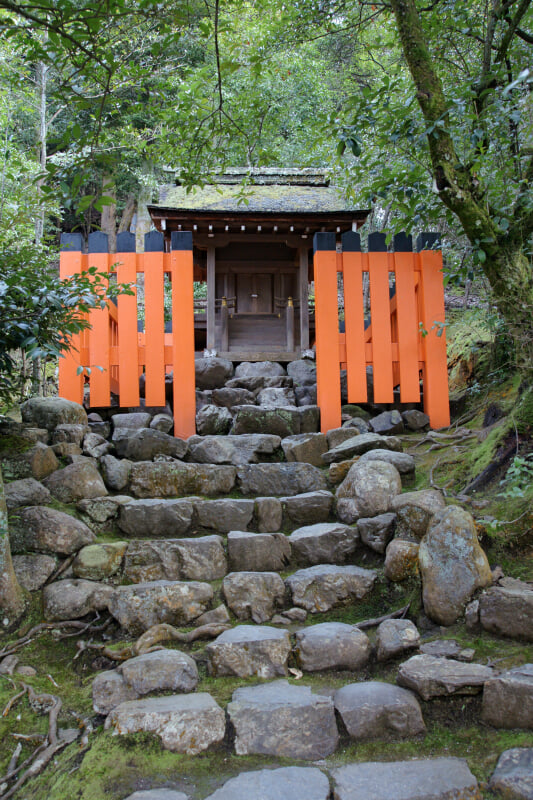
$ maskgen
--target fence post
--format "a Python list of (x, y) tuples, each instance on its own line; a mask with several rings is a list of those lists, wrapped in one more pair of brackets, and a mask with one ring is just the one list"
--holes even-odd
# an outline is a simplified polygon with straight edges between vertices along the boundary
[(147, 406), (166, 406), (165, 388), (164, 322), (164, 235), (156, 231), (152, 231), (145, 235), (144, 274), (145, 302), (145, 401)]
[(423, 384), (424, 410), (430, 419), (430, 426), (434, 428), (447, 427), (450, 423), (447, 365), (445, 321), (444, 290), (442, 276), (442, 251), (431, 248), (438, 244), (438, 234), (423, 233), (417, 239), (418, 258), (420, 262), (419, 308), (423, 330), (422, 345), (424, 356)]
[(373, 399), (375, 403), (390, 403), (394, 400), (393, 389), (392, 346), (389, 285), (389, 255), (387, 251), (385, 234), (374, 233), (369, 235), (368, 245), (370, 300), (372, 335), (373, 391)]
[(339, 332), (338, 311), (336, 238), (334, 233), (322, 232), (314, 234), (315, 321), (316, 329), (317, 395), (317, 403), (320, 407), (321, 423), (321, 431), (324, 433), (341, 425), (341, 401), (339, 355)]
[[(70, 347), (59, 360), (59, 395), (74, 402), (83, 403), (83, 385), (84, 381), (82, 373), (77, 374), (77, 370), (81, 365), (81, 355), (80, 351), (81, 339), (79, 333), (69, 337)], [(60, 241), (60, 279), (63, 280), (81, 273), (82, 269), (82, 249), (83, 241), (80, 233), (68, 234), (62, 233)]]
[(402, 403), (420, 402), (419, 356), (418, 348), (419, 337), (416, 301), (414, 268), (415, 264), (415, 257), (413, 253), (412, 236), (401, 233), (394, 236), (394, 261), (395, 273), (396, 327), (398, 347), (398, 373), (400, 388), (400, 398)]
[(294, 310), (293, 297), (288, 298), (286, 313), (286, 344), (288, 352), (294, 352)]
[[(134, 295), (119, 295), (117, 299), (118, 328), (119, 396), (119, 406), (139, 406), (139, 372), (138, 349), (137, 320), (137, 291), (134, 287)], [(124, 283), (137, 284), (137, 261), (135, 235), (128, 232), (124, 232), (117, 235), (117, 280), (119, 284)]]
[(191, 232), (179, 232), (173, 231), (171, 235), (172, 312), (173, 350), (174, 435), (184, 439), (196, 433), (195, 419), (196, 415), (194, 322), (193, 269), (193, 245)]
[(345, 310), (345, 323), (348, 403), (367, 403), (366, 355), (362, 271), (362, 257), (360, 239), (360, 234), (350, 231), (342, 234), (342, 255)]
[[(109, 313), (107, 305), (103, 308), (97, 307), (90, 310), (89, 317), (91, 328), (89, 339), (89, 365), (91, 369), (90, 382), (90, 406), (95, 407), (108, 407), (110, 403), (110, 336)], [(89, 267), (96, 267), (98, 272), (109, 273), (109, 259), (108, 236), (101, 232), (92, 232), (88, 238), (88, 259)]]

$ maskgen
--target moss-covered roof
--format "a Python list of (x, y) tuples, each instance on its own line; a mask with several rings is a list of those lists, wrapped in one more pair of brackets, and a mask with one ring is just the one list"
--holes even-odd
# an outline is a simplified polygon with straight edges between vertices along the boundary
[(218, 184), (206, 186), (188, 193), (184, 187), (171, 185), (163, 187), (160, 193), (159, 203), (155, 207), (185, 211), (207, 211), (274, 214), (309, 213), (332, 213), (356, 210), (354, 206), (347, 203), (341, 191), (335, 187), (323, 186), (311, 186), (280, 184), (243, 186)]

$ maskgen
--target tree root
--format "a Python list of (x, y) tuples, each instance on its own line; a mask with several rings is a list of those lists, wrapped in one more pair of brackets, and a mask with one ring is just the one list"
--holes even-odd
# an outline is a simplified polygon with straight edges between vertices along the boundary
[(71, 634), (64, 634), (61, 638), (78, 635), (87, 632), (101, 632), (107, 628), (111, 622), (110, 618), (101, 625), (94, 625), (101, 618), (98, 614), (94, 619), (89, 622), (82, 622), (78, 620), (68, 620), (60, 622), (45, 623), (41, 623), (33, 627), (22, 637), (8, 645), (0, 651), (0, 660), (19, 651), (26, 645), (30, 643), (36, 638), (44, 633), (65, 628), (70, 629), (75, 629), (75, 632)]
[(404, 618), (408, 612), (410, 605), (410, 603), (405, 606), (395, 611), (377, 618), (372, 618), (355, 623), (354, 625), (361, 630), (376, 627), (385, 621), (392, 619)]

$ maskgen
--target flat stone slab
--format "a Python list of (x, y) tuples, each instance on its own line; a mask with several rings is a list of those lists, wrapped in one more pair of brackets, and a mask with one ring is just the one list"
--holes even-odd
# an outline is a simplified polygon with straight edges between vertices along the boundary
[(212, 676), (228, 675), (240, 677), (257, 676), (263, 678), (270, 678), (286, 675), (288, 659), (291, 649), (288, 632), (265, 626), (240, 625), (222, 633), (212, 642), (207, 645), (206, 650), (209, 672)]
[(476, 663), (468, 664), (451, 659), (443, 658), (423, 654), (414, 656), (400, 666), (397, 678), (398, 685), (415, 690), (423, 700), (429, 700), (435, 697), (459, 694), (473, 695), (481, 692), (485, 683), (493, 677), (493, 669)]
[(479, 598), (480, 621), (483, 628), (497, 635), (533, 642), (533, 585), (510, 578), (506, 578), (501, 581), (501, 585), (489, 588)]
[(243, 773), (236, 777), (229, 780), (219, 789), (209, 796), (206, 800), (290, 800), (328, 800), (330, 793), (330, 788), (328, 778), (319, 769), (310, 767), (285, 767), (276, 769), (266, 769)]
[(193, 437), (189, 441), (189, 460), (197, 463), (220, 464), (231, 464), (237, 466), (262, 461), (280, 448), (281, 440), (279, 436), (267, 434), (243, 434), (239, 435)]
[(484, 690), (482, 708), (482, 718), (484, 722), (499, 728), (520, 728), (533, 729), (533, 664), (527, 664), (511, 669), (487, 681)]
[(289, 685), (288, 681), (282, 680), (267, 684), (237, 689), (226, 711), (235, 730), (235, 751), (239, 756), (253, 753), (298, 759), (313, 760), (324, 758), (334, 752), (339, 739), (332, 698), (312, 694), (310, 687)]
[(322, 459), (325, 464), (342, 461), (364, 453), (373, 449), (384, 449), (396, 451), (402, 451), (402, 446), (400, 440), (395, 437), (389, 436), (384, 436), (374, 433), (367, 433), (355, 435), (323, 454)]
[(303, 566), (310, 566), (320, 564), (343, 564), (356, 550), (359, 543), (359, 535), (358, 530), (342, 523), (315, 523), (317, 524), (302, 527), (292, 532), (289, 538), (290, 545), (292, 549), (292, 557), (295, 562)]
[(504, 751), (501, 755), (489, 782), (489, 788), (503, 797), (515, 800), (533, 800), (533, 748), (515, 748)]
[(125, 800), (189, 800), (188, 796), (181, 792), (172, 790), (172, 789), (161, 788), (157, 789), (143, 790), (135, 792), (127, 797)]
[(292, 601), (295, 606), (301, 607), (312, 613), (325, 612), (338, 605), (342, 605), (364, 598), (372, 589), (378, 574), (374, 571), (353, 566), (319, 565), (299, 570), (285, 580), (292, 594)]
[(245, 499), (224, 498), (208, 500), (194, 500), (195, 522), (201, 528), (212, 529), (219, 533), (227, 533), (233, 530), (246, 531), (254, 515), (254, 499)]
[(309, 464), (295, 462), (291, 463), (253, 464), (238, 468), (238, 484), (243, 495), (264, 496), (273, 496), (296, 495), (313, 491), (323, 490), (327, 489), (326, 478), (320, 469)]
[(140, 635), (155, 624), (164, 623), (179, 626), (186, 625), (206, 611), (213, 598), (213, 589), (209, 584), (200, 582), (175, 582), (162, 580), (143, 583), (130, 586), (119, 586), (113, 593), (108, 603), (109, 610), (122, 627), (133, 635)]
[(178, 497), (186, 495), (196, 495), (215, 496), (221, 494), (226, 494), (234, 489), (236, 477), (236, 470), (235, 466), (199, 464), (187, 464), (176, 461), (174, 462), (137, 462), (132, 465), (130, 475), (130, 493), (138, 498), (171, 497)]
[(350, 736), (356, 739), (382, 738), (391, 735), (405, 738), (423, 733), (425, 726), (419, 703), (414, 694), (407, 690), (391, 684), (374, 681), (366, 681), (345, 686), (335, 692), (334, 699), (335, 708), (339, 713)]
[(326, 490), (318, 490), (320, 491), (307, 492), (293, 496), (285, 497), (281, 497), (280, 501), (282, 505), (283, 512), (289, 524), (297, 526), (301, 526), (323, 522), (328, 520), (332, 512), (334, 497), (332, 493)]
[(193, 503), (189, 500), (183, 499), (159, 499), (147, 498), (138, 500), (133, 500), (120, 507), (120, 515), (118, 525), (122, 532), (132, 537), (171, 538), (187, 533), (191, 527), (194, 509)]
[(123, 569), (124, 577), (133, 583), (140, 583), (161, 580), (177, 581), (186, 580), (213, 581), (224, 577), (227, 572), (227, 562), (222, 538), (215, 535), (183, 539), (135, 540), (128, 543)]
[(121, 704), (111, 711), (106, 720), (105, 729), (112, 728), (115, 734), (121, 735), (142, 732), (153, 733), (159, 737), (164, 748), (173, 752), (195, 755), (223, 741), (225, 733), (225, 712), (208, 693), (193, 693), (189, 694), (129, 701)]
[(231, 531), (227, 538), (228, 553), (230, 568), (235, 571), (273, 571), (278, 572), (287, 568), (291, 558), (291, 544), (289, 538), (282, 533), (254, 533), (239, 531)]
[(400, 762), (370, 762), (345, 766), (331, 771), (334, 781), (334, 800), (386, 800), (471, 800), (482, 800), (476, 779), (471, 773), (465, 760), (456, 758), (437, 758)]
[(329, 669), (342, 669), (357, 670), (366, 665), (371, 655), (371, 643), (367, 636), (356, 627), (344, 623), (332, 622), (327, 622), (310, 626), (297, 631), (295, 635), (296, 641), (295, 653), (302, 670), (311, 672)]

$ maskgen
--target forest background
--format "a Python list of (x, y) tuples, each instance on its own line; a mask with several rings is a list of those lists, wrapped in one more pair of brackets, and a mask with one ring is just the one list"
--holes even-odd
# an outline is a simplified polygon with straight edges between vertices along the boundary
[[(386, 3), (260, 0), (252, 3), (235, 0), (156, 2), (152, 0), (0, 0), (0, 365), (2, 398), (12, 400), (21, 389), (20, 364), (11, 354), (21, 347), (26, 373), (34, 364), (34, 391), (39, 386), (39, 363), (64, 349), (67, 335), (83, 324), (78, 312), (99, 301), (100, 275), (93, 290), (88, 275), (72, 286), (58, 282), (57, 248), (60, 231), (103, 229), (112, 236), (128, 227), (155, 196), (157, 186), (175, 176), (191, 189), (230, 166), (323, 167), (357, 207), (373, 209), (366, 231), (440, 230), (446, 255), (446, 279), (462, 286), (483, 277), (490, 290), (489, 323), (504, 337), (507, 367), (518, 369), (526, 386), (533, 374), (533, 298), (531, 256), (533, 224), (533, 11), (530, 0), (392, 0)], [(247, 186), (240, 187), (244, 205)]]

